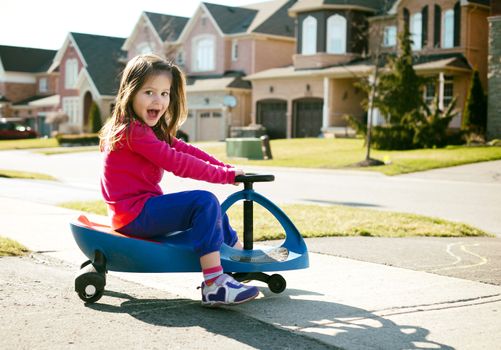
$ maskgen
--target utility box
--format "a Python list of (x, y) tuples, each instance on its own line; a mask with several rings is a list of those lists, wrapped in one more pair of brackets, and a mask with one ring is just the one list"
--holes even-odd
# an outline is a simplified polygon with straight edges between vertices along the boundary
[(262, 140), (259, 138), (253, 138), (250, 137), (246, 138), (226, 138), (226, 151), (227, 157), (237, 157), (250, 159), (255, 160), (260, 160), (264, 159), (262, 147)]

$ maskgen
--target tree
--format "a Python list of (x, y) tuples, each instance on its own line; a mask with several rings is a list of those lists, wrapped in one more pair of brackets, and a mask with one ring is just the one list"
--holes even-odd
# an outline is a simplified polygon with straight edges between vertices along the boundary
[(462, 128), (463, 130), (480, 134), (485, 134), (487, 121), (487, 100), (483, 90), (478, 71), (476, 68), (472, 73), (470, 85), (465, 105), (462, 123)]
[(390, 58), (388, 66), (390, 72), (381, 75), (377, 87), (378, 93), (373, 102), (374, 106), (378, 108), (386, 118), (387, 122), (392, 125), (404, 125), (412, 121), (412, 115), (423, 106), (424, 102), (422, 96), (422, 86), (426, 83), (426, 79), (417, 75), (413, 67), (413, 59), (411, 46), (412, 42), (408, 26), (404, 26), (404, 31), (399, 35), (400, 53), (395, 57)]
[(100, 112), (98, 107), (95, 101), (93, 101), (89, 112), (89, 131), (93, 133), (97, 133), (102, 127), (102, 121)]

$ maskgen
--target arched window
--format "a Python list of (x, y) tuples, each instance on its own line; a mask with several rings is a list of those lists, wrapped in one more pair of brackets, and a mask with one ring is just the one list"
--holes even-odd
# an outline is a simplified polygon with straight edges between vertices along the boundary
[(330, 16), (327, 21), (327, 53), (342, 54), (346, 53), (347, 22), (345, 17), (335, 14), (337, 15)]
[(443, 17), (444, 17), (443, 22), (443, 28), (442, 47), (445, 48), (450, 48), (454, 47), (454, 11), (455, 10), (452, 9), (445, 11)]
[(65, 88), (68, 89), (74, 89), (77, 81), (78, 75), (78, 62), (76, 58), (71, 58), (67, 60), (66, 59), (65, 68)]
[(311, 55), (317, 53), (317, 21), (313, 16), (309, 16), (303, 21), (302, 28), (302, 48), (301, 53), (304, 55)]
[(195, 71), (210, 71), (215, 69), (215, 58), (214, 60), (215, 52), (215, 47), (214, 38), (211, 36), (203, 36), (198, 38), (194, 42), (194, 51), (193, 60), (194, 58), (193, 66)]
[(411, 33), (411, 37), (413, 42), (412, 47), (413, 50), (420, 50), (422, 47), (422, 14), (423, 13), (419, 12), (414, 14), (411, 17), (411, 25), (410, 29)]

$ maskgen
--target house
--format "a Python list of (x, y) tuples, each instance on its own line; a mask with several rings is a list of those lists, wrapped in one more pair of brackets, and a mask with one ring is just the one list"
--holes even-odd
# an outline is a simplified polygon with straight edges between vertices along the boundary
[(251, 118), (251, 84), (242, 78), (247, 75), (274, 67), (291, 65), (295, 44), (293, 20), (289, 17), (287, 11), (297, 1), (285, 0), (275, 0), (242, 7), (235, 7), (205, 3), (201, 3), (191, 18), (187, 18), (143, 12), (131, 34), (122, 48), (128, 51), (128, 59), (139, 53), (151, 52), (172, 58), (186, 72), (188, 85), (187, 89), (189, 114), (186, 123), (181, 127), (189, 136), (191, 140), (222, 140), (230, 134), (230, 128), (249, 125)]
[(115, 102), (115, 97), (118, 90), (120, 76), (127, 54), (121, 50), (126, 38), (120, 38), (87, 34), (73, 32), (68, 34), (62, 46), (57, 52), (51, 65), (48, 70), (49, 74), (59, 70), (58, 88), (60, 99), (59, 107), (70, 117), (67, 122), (59, 126), (59, 131), (65, 133), (76, 133), (89, 131), (89, 110), (94, 101), (97, 105), (103, 120), (110, 116)]
[[(253, 122), (262, 124), (269, 130), (272, 137), (308, 137), (342, 135), (350, 132), (344, 117), (349, 114), (365, 121), (366, 114), (360, 105), (365, 95), (356, 87), (356, 82), (373, 74), (375, 65), (375, 53), (385, 54), (397, 52), (397, 36), (407, 25), (411, 33), (415, 58), (414, 67), (419, 74), (435, 78), (435, 82), (427, 85), (423, 97), (429, 103), (438, 92), (440, 106), (445, 107), (457, 96), (458, 116), (451, 123), (451, 127), (459, 127), (461, 122), (461, 110), (466, 98), (472, 69), (478, 68), (485, 88), (487, 84), (487, 44), (489, 0), (470, 1), (466, 0), (355, 0), (347, 2), (340, 0), (301, 0), (289, 9), (289, 13), (296, 21), (297, 44), (292, 66), (272, 69), (247, 76), (253, 86)], [(376, 113), (374, 123), (379, 124), (384, 122), (384, 118)]]
[(42, 135), (48, 135), (51, 131), (45, 123), (45, 113), (55, 108), (59, 102), (58, 89), (58, 71), (48, 73), (47, 71), (57, 51), (52, 50), (10, 46), (0, 46), (0, 117), (21, 119)]
[(491, 139), (501, 139), (501, 2), (497, 1), (491, 1), (491, 17), (488, 18), (489, 22), (489, 45), (488, 68), (488, 86), (489, 90), (488, 99), (488, 113), (487, 136)]

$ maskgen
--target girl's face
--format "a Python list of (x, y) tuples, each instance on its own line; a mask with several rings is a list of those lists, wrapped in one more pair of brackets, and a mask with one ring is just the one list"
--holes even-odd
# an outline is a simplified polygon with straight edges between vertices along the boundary
[(149, 126), (152, 127), (156, 125), (159, 120), (165, 114), (170, 102), (171, 76), (167, 73), (161, 73), (159, 74), (154, 74), (147, 78), (144, 83), (134, 96), (132, 102), (133, 109), (136, 115)]

